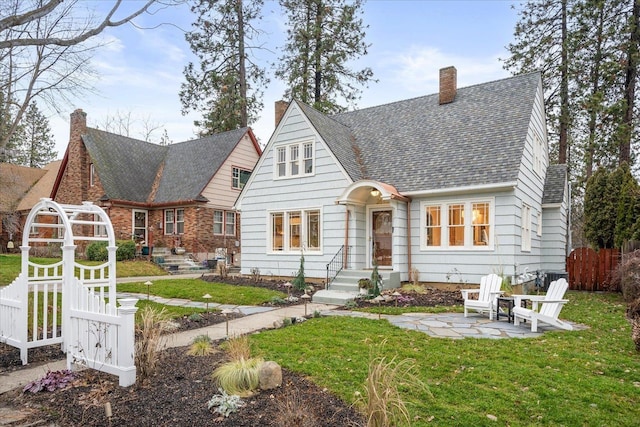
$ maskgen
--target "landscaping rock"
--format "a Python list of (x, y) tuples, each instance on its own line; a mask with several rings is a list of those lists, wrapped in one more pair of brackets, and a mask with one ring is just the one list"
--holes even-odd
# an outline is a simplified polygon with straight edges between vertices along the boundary
[(260, 369), (259, 376), (259, 386), (261, 390), (268, 390), (276, 388), (282, 385), (282, 369), (279, 364), (273, 361), (267, 361), (262, 364)]

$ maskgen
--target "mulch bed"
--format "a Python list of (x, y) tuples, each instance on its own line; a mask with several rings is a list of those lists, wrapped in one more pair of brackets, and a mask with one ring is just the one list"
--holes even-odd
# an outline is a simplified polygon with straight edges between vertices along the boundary
[[(79, 372), (73, 386), (51, 392), (27, 393), (17, 390), (0, 395), (0, 408), (4, 406), (24, 411), (28, 415), (18, 425), (37, 425), (54, 422), (56, 426), (174, 426), (178, 425), (261, 426), (362, 426), (366, 424), (362, 416), (355, 409), (326, 390), (317, 386), (302, 376), (284, 369), (282, 386), (273, 390), (263, 391), (245, 399), (245, 406), (227, 418), (222, 417), (207, 408), (207, 401), (218, 392), (210, 376), (216, 366), (227, 359), (221, 350), (212, 355), (199, 357), (187, 355), (187, 347), (165, 349), (161, 354), (157, 373), (143, 385), (137, 384), (128, 388), (120, 388), (116, 377), (90, 370)], [(429, 289), (425, 293), (403, 292), (397, 304), (401, 306), (434, 306), (458, 305), (462, 303), (460, 292)], [(58, 345), (29, 350), (29, 366), (65, 358)], [(0, 343), (0, 373), (22, 368), (18, 350)], [(303, 293), (283, 286), (281, 282), (266, 280), (255, 283), (245, 278), (234, 279), (226, 278), (225, 283), (265, 287), (282, 291), (298, 297)], [(181, 330), (197, 328), (224, 321), (224, 315), (210, 313), (198, 321), (186, 316), (178, 321)], [(110, 420), (105, 416), (105, 405), (109, 401), (113, 414)], [(220, 281), (219, 277), (203, 276), (203, 280)], [(378, 305), (396, 306), (395, 299)], [(357, 306), (370, 306), (370, 302), (358, 301)]]

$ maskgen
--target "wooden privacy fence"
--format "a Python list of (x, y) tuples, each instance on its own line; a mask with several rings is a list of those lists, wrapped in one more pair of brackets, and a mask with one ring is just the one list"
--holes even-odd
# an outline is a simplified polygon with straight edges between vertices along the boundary
[(611, 273), (618, 265), (620, 258), (619, 249), (601, 249), (597, 252), (591, 248), (583, 247), (572, 250), (567, 260), (567, 268), (569, 280), (569, 289), (574, 290), (597, 291), (607, 290), (610, 291), (620, 291), (611, 287)]

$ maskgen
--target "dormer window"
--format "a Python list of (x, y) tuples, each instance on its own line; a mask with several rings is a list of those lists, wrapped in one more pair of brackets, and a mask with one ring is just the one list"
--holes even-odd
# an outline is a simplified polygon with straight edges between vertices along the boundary
[(275, 156), (274, 173), (276, 179), (281, 179), (309, 175), (313, 175), (314, 171), (314, 146), (313, 142), (300, 142), (298, 143), (290, 144), (277, 147), (275, 151)]

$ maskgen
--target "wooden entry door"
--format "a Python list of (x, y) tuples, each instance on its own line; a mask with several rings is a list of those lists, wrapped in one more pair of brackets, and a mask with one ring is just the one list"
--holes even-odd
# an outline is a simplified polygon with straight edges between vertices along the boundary
[(392, 210), (376, 210), (371, 212), (371, 216), (372, 258), (371, 262), (373, 266), (376, 261), (379, 267), (391, 267), (392, 263)]

